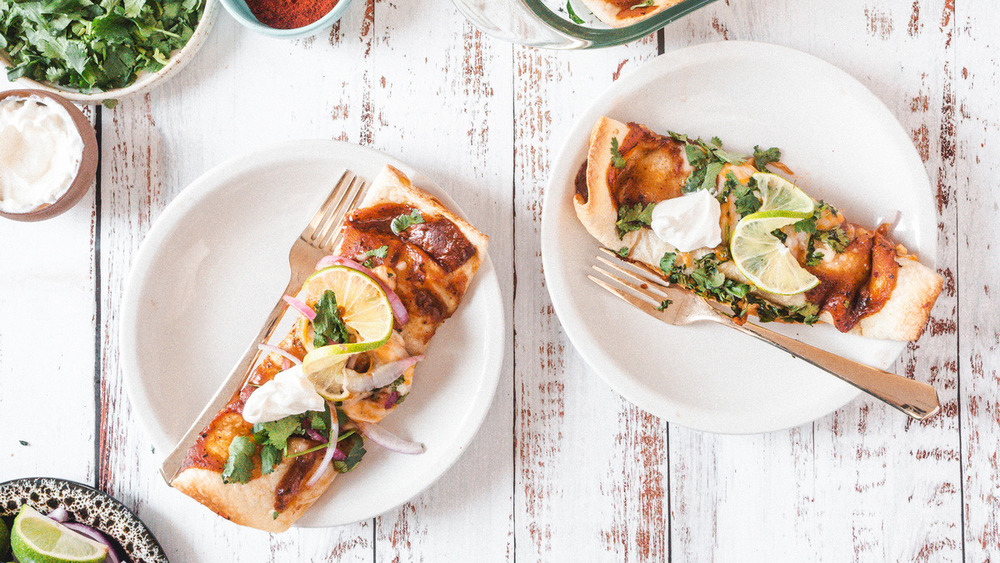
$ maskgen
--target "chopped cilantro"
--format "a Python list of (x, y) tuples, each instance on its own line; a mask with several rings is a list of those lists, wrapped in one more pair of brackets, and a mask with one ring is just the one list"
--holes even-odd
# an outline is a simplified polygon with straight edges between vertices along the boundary
[(626, 246), (624, 246), (615, 252), (620, 256), (623, 257), (627, 257), (630, 249)]
[(667, 309), (673, 302), (673, 301), (669, 299), (665, 299), (659, 304), (661, 305), (656, 306), (656, 310), (661, 311), (663, 311)]
[(301, 429), (301, 425), (304, 415), (290, 415), (276, 421), (253, 424), (254, 439), (257, 443), (263, 446), (269, 445), (279, 450), (284, 451), (287, 447), (287, 440), (294, 434), (299, 433)]
[(277, 519), (279, 515), (278, 511), (273, 509), (271, 513), (272, 519)]
[(838, 254), (843, 252), (851, 242), (845, 230), (838, 226), (830, 230), (817, 232), (814, 237), (825, 243)]
[(312, 320), (314, 331), (314, 347), (320, 347), (335, 343), (347, 343), (349, 335), (347, 328), (340, 316), (335, 293), (331, 290), (325, 290), (316, 306), (316, 317)]
[(619, 169), (623, 169), (626, 164), (626, 159), (620, 154), (619, 149), (619, 144), (617, 138), (613, 137), (611, 141), (611, 149), (612, 164), (615, 168)]
[(229, 454), (223, 469), (222, 476), (223, 482), (227, 484), (232, 483), (248, 483), (252, 477), (253, 463), (252, 457), (255, 451), (255, 446), (253, 440), (247, 436), (237, 436), (232, 441), (229, 448)]
[(747, 216), (759, 210), (762, 204), (761, 200), (756, 193), (757, 191), (756, 182), (751, 178), (747, 185), (739, 183), (733, 188), (732, 192), (735, 199), (734, 202), (736, 212), (742, 216)]
[(804, 265), (812, 267), (820, 264), (824, 256), (824, 254), (815, 250), (815, 237), (810, 237), (808, 242), (804, 261)]
[(716, 188), (718, 180), (718, 176), (725, 165), (721, 162), (713, 162), (705, 167), (704, 180), (699, 189), (712, 192)]
[(569, 16), (572, 21), (577, 24), (581, 24), (585, 23), (584, 20), (577, 15), (572, 6), (570, 0), (567, 0), (566, 7)]
[(644, 226), (649, 226), (651, 223), (651, 215), (655, 204), (650, 203), (644, 207), (640, 202), (633, 205), (622, 205), (618, 210), (618, 220), (616, 223), (617, 234), (621, 240), (626, 233), (638, 230)]
[(344, 473), (350, 471), (359, 463), (366, 452), (363, 444), (364, 440), (359, 434), (354, 433), (341, 440), (338, 441), (338, 449), (345, 453), (346, 458), (342, 461), (333, 461), (333, 468), (339, 473)]
[(778, 148), (774, 147), (764, 150), (755, 145), (753, 158), (755, 168), (760, 171), (766, 171), (767, 164), (780, 161), (781, 153)]
[(631, 6), (629, 9), (634, 10), (642, 8), (655, 6), (655, 0), (643, 0), (642, 2)]
[(388, 245), (384, 245), (377, 248), (368, 250), (364, 252), (364, 256), (369, 257), (386, 258), (388, 250)]
[(260, 453), (261, 459), (261, 473), (265, 475), (272, 473), (274, 469), (281, 462), (283, 455), (283, 451), (269, 444), (263, 446)]
[(23, 440), (19, 440), (20, 445), (25, 446), (30, 446), (30, 443), (27, 441)]
[(425, 223), (422, 213), (419, 209), (413, 209), (410, 214), (404, 214), (400, 215), (394, 219), (391, 224), (391, 229), (394, 234), (398, 235), (411, 226), (415, 224)]

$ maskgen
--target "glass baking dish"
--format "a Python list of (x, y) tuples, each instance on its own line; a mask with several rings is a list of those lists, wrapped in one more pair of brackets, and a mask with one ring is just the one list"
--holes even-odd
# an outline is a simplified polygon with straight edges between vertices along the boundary
[(619, 28), (612, 28), (594, 17), (580, 0), (543, 0), (453, 0), (461, 12), (475, 25), (488, 35), (522, 45), (558, 49), (577, 49), (606, 47), (620, 45), (648, 35), (681, 17), (715, 0), (685, 0), (640, 22)]

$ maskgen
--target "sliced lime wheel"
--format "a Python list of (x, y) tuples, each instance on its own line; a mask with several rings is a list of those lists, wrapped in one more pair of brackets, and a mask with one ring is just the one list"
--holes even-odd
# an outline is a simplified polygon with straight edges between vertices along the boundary
[(818, 278), (803, 268), (782, 241), (775, 237), (771, 232), (803, 219), (800, 213), (785, 211), (764, 211), (752, 214), (740, 220), (735, 229), (731, 240), (730, 251), (734, 262), (740, 272), (758, 288), (775, 294), (790, 295), (801, 293), (816, 286), (819, 282)]

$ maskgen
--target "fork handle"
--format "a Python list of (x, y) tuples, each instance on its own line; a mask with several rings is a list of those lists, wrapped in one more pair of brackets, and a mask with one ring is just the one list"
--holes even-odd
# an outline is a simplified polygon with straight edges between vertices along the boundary
[(742, 332), (769, 343), (798, 357), (822, 369), (917, 420), (923, 420), (932, 416), (940, 410), (940, 404), (936, 391), (931, 385), (862, 364), (806, 344), (755, 324), (747, 323), (740, 325), (728, 321), (730, 325)]

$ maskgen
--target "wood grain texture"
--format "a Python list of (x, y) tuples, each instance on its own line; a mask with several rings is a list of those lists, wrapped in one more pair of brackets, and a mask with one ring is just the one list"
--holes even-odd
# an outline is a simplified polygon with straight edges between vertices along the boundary
[(515, 263), (517, 267), (514, 310), (515, 390), (515, 520), (516, 558), (529, 561), (550, 560), (664, 560), (667, 555), (667, 533), (665, 424), (625, 402), (584, 366), (562, 332), (547, 293), (542, 272), (539, 237), (543, 193), (552, 161), (577, 117), (599, 93), (621, 75), (658, 54), (655, 35), (629, 46), (592, 52), (561, 53), (515, 48), (515, 145)]
[(996, 177), (1000, 170), (1000, 107), (996, 95), (1000, 82), (1000, 62), (997, 58), (996, 26), (1000, 24), (1000, 15), (994, 7), (975, 3), (961, 3), (955, 14), (957, 52), (956, 75), (956, 108), (958, 123), (956, 134), (957, 170), (956, 197), (959, 223), (958, 260), (962, 267), (958, 275), (961, 393), (961, 421), (965, 543), (966, 561), (1000, 561), (1000, 462), (997, 457), (1000, 440), (1000, 322), (997, 314), (1000, 309), (1000, 248), (997, 223), (1000, 206)]
[[(926, 424), (911, 423), (894, 411), (864, 396), (831, 415), (799, 428), (757, 436), (739, 437), (716, 436), (671, 427), (670, 444), (674, 558), (685, 561), (733, 560), (742, 557), (785, 560), (934, 561), (962, 559), (962, 532), (960, 524), (961, 482), (958, 459), (956, 295), (953, 281), (938, 300), (928, 332), (895, 364), (893, 370), (936, 385), (944, 411)], [(956, 214), (953, 200), (954, 156), (952, 149), (954, 121), (952, 24), (947, 21), (948, 3), (924, 1), (912, 5), (873, 6), (866, 2), (850, 1), (824, 6), (821, 13), (803, 3), (777, 1), (759, 4), (736, 0), (718, 3), (685, 19), (683, 24), (666, 29), (666, 48), (719, 39), (761, 40), (786, 45), (812, 53), (848, 71), (876, 94), (912, 135), (936, 191), (939, 226), (937, 268), (947, 279), (954, 280)]]
[[(87, 483), (92, 482), (94, 475), (95, 427), (93, 423), (95, 363), (95, 241), (94, 191), (92, 187), (82, 201), (61, 216), (37, 223), (22, 223), (0, 218), (0, 400), (0, 482), (22, 477), (57, 476)], [(6, 78), (0, 75), (0, 90), (8, 89)], [(93, 120), (93, 111), (83, 108), (86, 115)]]

